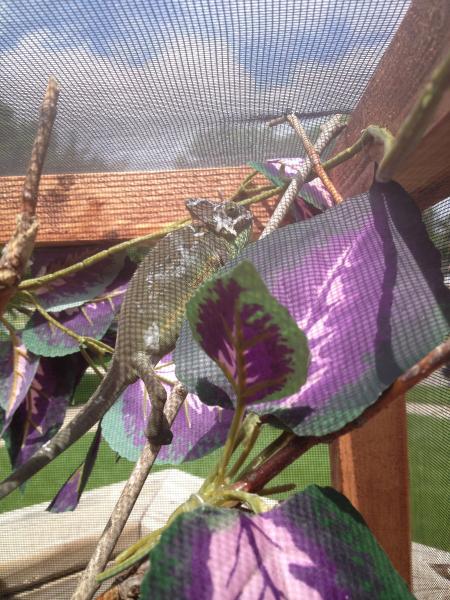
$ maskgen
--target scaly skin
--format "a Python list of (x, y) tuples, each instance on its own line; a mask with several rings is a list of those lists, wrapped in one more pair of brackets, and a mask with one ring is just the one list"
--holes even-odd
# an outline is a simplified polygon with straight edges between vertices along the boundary
[(72, 421), (0, 484), (0, 498), (5, 497), (70, 446), (99, 421), (128, 385), (142, 378), (152, 402), (151, 418), (146, 432), (150, 441), (158, 445), (171, 443), (172, 435), (163, 411), (166, 395), (164, 388), (155, 375), (153, 368), (160, 359), (174, 348), (184, 316), (186, 304), (201, 283), (214, 274), (223, 264), (236, 255), (249, 241), (252, 223), (251, 212), (231, 202), (216, 203), (206, 200), (189, 200), (186, 205), (193, 218), (193, 224), (169, 234), (158, 243), (144, 258), (131, 280), (124, 298), (118, 321), (118, 334), (113, 360), (103, 380), (88, 402)]

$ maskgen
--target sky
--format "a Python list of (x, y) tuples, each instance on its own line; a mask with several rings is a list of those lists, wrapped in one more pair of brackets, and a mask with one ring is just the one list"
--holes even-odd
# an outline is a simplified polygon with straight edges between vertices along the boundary
[(228, 134), (236, 144), (236, 153), (227, 150), (224, 162), (238, 164), (244, 160), (270, 158), (261, 154), (283, 152), (283, 134), (263, 127), (262, 116), (286, 111), (349, 110), (353, 108), (408, 7), (409, 0), (229, 0), (108, 0), (0, 0), (0, 99), (13, 107), (18, 119), (34, 119), (49, 75), (55, 76), (62, 85), (57, 126), (59, 139), (75, 139), (81, 151), (100, 157), (108, 163), (128, 169), (168, 169), (179, 163), (180, 157), (194, 166), (207, 166), (210, 155), (220, 156), (221, 139)]

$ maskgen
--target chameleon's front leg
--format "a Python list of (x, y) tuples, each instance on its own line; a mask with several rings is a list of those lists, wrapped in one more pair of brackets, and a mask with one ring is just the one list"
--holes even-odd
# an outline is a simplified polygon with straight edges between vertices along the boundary
[(172, 442), (173, 436), (168, 422), (164, 412), (164, 408), (167, 397), (166, 392), (157, 375), (154, 370), (152, 360), (145, 355), (140, 354), (134, 361), (134, 364), (137, 374), (143, 381), (151, 401), (151, 414), (146, 427), (145, 434), (151, 444), (158, 445), (167, 445)]

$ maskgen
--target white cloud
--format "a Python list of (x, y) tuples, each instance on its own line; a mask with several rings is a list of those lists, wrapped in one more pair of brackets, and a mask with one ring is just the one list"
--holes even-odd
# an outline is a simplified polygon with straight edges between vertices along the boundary
[[(221, 139), (215, 139), (211, 132), (223, 130), (223, 125), (235, 121), (240, 123), (265, 113), (273, 114), (290, 108), (313, 110), (354, 105), (372, 72), (382, 50), (379, 46), (346, 52), (331, 64), (316, 61), (298, 62), (287, 84), (262, 86), (236, 58), (236, 48), (223, 38), (214, 39), (199, 35), (175, 35), (163, 23), (158, 32), (160, 54), (140, 65), (132, 64), (118, 53), (107, 56), (96, 54), (86, 45), (68, 48), (53, 48), (52, 32), (41, 30), (22, 38), (16, 47), (0, 52), (0, 97), (14, 108), (18, 117), (35, 117), (49, 75), (55, 76), (61, 85), (57, 131), (62, 139), (74, 132), (80, 145), (107, 161), (125, 163), (129, 169), (161, 169), (174, 167), (176, 156), (188, 152), (189, 142), (200, 132), (210, 132), (210, 137), (204, 143), (220, 147)], [(257, 123), (248, 127), (261, 138), (261, 148), (276, 155), (281, 154), (280, 133), (267, 130)], [(293, 8), (294, 4), (288, 2), (286, 9), (301, 31), (311, 16)], [(249, 160), (257, 158), (259, 144), (255, 144)], [(250, 24), (246, 23), (247, 35), (251, 35)], [(240, 19), (241, 34), (246, 20)], [(358, 20), (354, 27), (363, 27)]]

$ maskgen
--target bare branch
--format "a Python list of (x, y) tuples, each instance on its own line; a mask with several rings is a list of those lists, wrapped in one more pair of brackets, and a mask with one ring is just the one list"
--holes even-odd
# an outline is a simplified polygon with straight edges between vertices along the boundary
[(6, 245), (0, 258), (0, 314), (3, 313), (9, 300), (14, 293), (21, 279), (34, 246), (38, 228), (38, 221), (35, 215), (39, 184), (43, 165), (45, 158), (56, 113), (56, 107), (59, 91), (58, 85), (55, 79), (50, 78), (40, 112), (37, 132), (33, 146), (31, 157), (22, 192), (22, 212), (17, 218), (16, 229), (11, 239)]
[[(104, 569), (125, 525), (161, 447), (146, 443), (141, 455), (132, 472), (125, 486), (97, 545), (88, 565), (82, 575), (72, 600), (87, 600), (91, 599), (100, 585), (96, 580), (96, 576)], [(179, 383), (173, 389), (166, 403), (165, 412), (168, 422), (172, 423), (187, 394), (187, 390)]]
[[(281, 223), (286, 215), (298, 192), (312, 170), (312, 163), (308, 157), (291, 182), (274, 211), (261, 236), (262, 238), (274, 231)], [(333, 138), (338, 135), (345, 126), (340, 115), (335, 115), (321, 127), (321, 131), (315, 145), (316, 152), (320, 155)]]
[(331, 195), (335, 204), (339, 204), (343, 201), (342, 197), (336, 189), (326, 173), (321, 163), (319, 154), (318, 153), (311, 142), (299, 120), (295, 115), (288, 115), (287, 119), (300, 138), (307, 154), (313, 166), (315, 172)]

